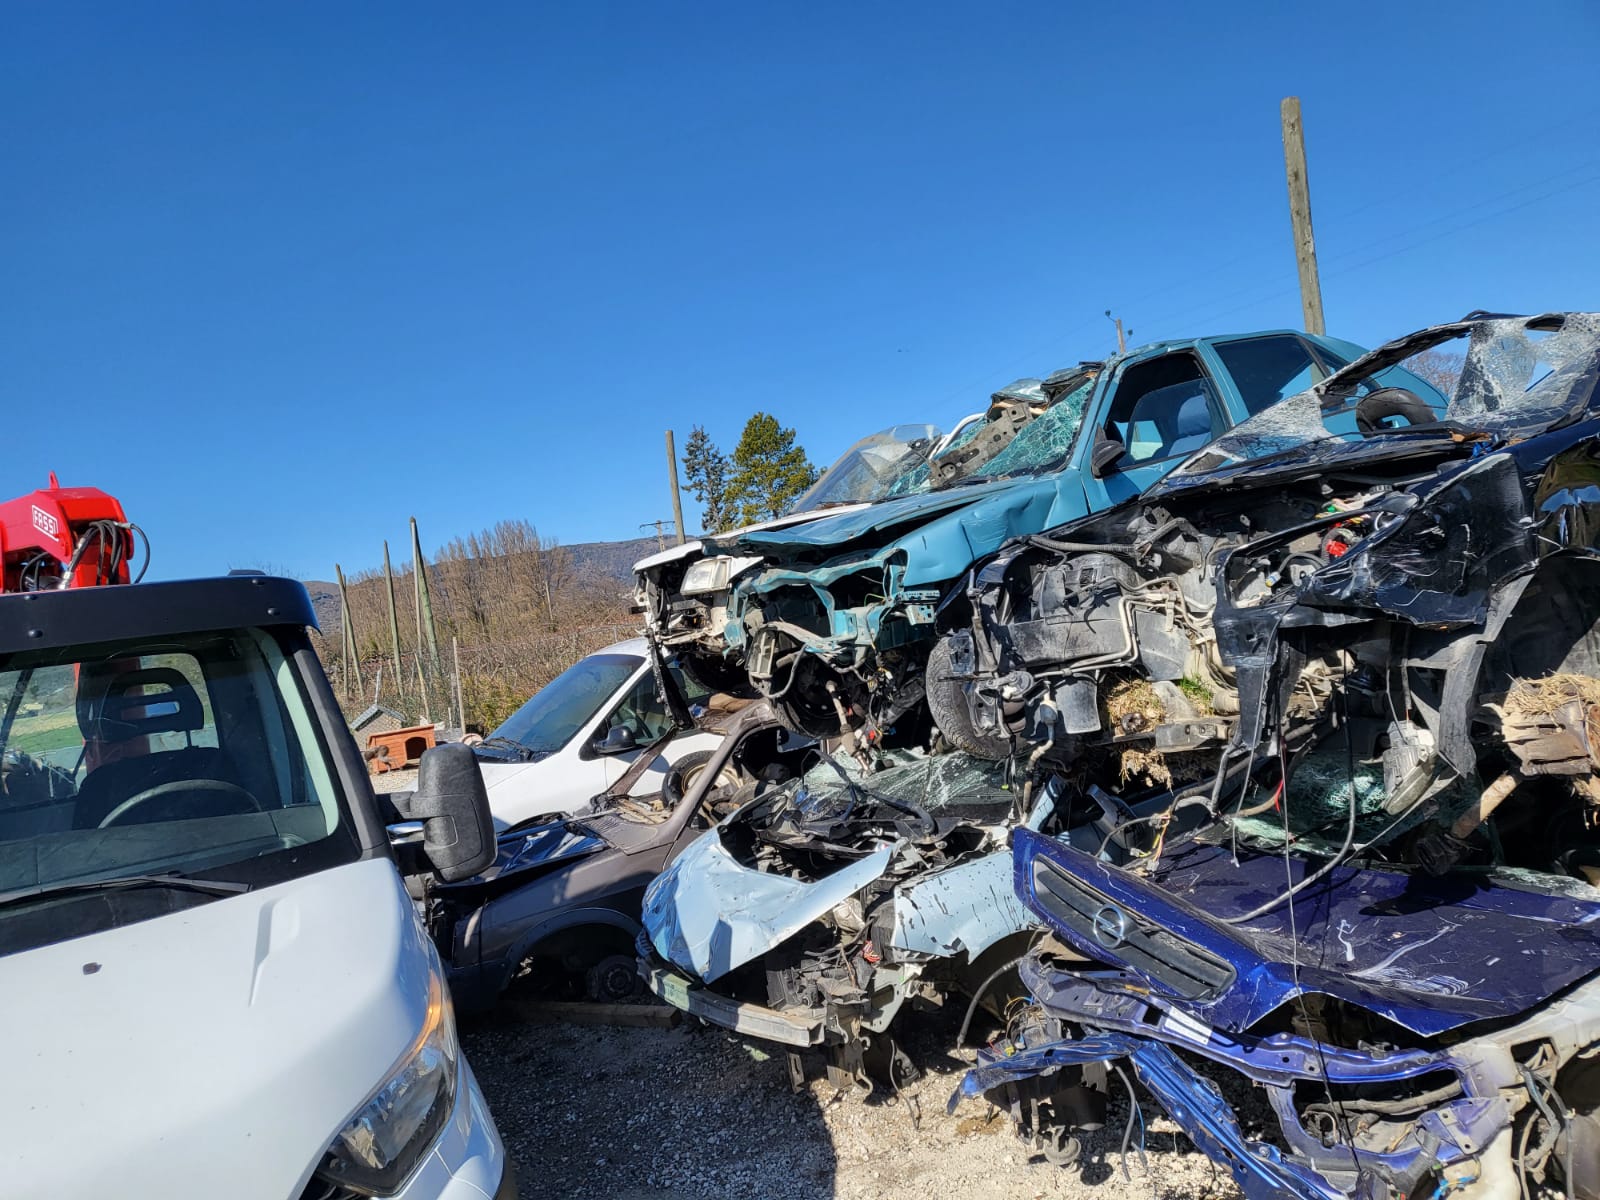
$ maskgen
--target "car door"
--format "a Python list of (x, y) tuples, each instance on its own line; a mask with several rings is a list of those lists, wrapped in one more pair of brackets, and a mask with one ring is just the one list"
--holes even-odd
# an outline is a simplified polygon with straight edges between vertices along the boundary
[(1228, 399), (1196, 352), (1186, 349), (1146, 357), (1121, 366), (1099, 406), (1099, 427), (1085, 431), (1092, 456), (1094, 444), (1117, 443), (1122, 447), (1121, 457), (1107, 467), (1086, 473), (1085, 486), (1092, 509), (1106, 508), (1143, 492), (1190, 454), (1227, 430), (1239, 417), (1229, 410)]

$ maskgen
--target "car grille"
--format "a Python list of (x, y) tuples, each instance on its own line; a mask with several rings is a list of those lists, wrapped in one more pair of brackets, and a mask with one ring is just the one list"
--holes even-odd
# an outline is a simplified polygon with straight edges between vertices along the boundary
[(1033, 884), (1037, 905), (1062, 926), (1084, 939), (1099, 952), (1115, 958), (1180, 998), (1196, 1001), (1213, 999), (1233, 984), (1236, 975), (1232, 965), (1106, 897), (1063, 868), (1044, 857), (1036, 857), (1033, 866)]

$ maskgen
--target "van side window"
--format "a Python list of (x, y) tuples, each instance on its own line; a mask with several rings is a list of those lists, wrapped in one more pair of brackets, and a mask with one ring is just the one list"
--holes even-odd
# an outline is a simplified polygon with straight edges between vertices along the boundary
[(638, 744), (643, 745), (659, 739), (671, 728), (672, 720), (658, 693), (653, 673), (647, 673), (634, 686), (618, 707), (613, 711), (601, 736), (613, 728), (622, 727), (629, 729)]

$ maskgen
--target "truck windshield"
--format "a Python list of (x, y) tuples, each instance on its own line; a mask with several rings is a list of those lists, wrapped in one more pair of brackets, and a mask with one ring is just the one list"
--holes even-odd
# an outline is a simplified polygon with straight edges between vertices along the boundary
[(920, 470), (925, 481), (927, 460), (943, 436), (938, 428), (926, 424), (901, 424), (867, 436), (854, 443), (813, 485), (793, 502), (788, 512), (801, 513), (843, 504), (873, 502), (904, 491), (896, 483)]
[(544, 686), (490, 734), (484, 743), (492, 747), (508, 744), (538, 757), (556, 753), (582, 728), (586, 726), (644, 664), (645, 659), (632, 654), (604, 653), (585, 657)]
[(291, 656), (264, 630), (178, 636), (0, 657), (0, 955), (136, 921), (357, 859), (359, 846), (341, 810), (329, 758)]
[(1099, 371), (1085, 371), (1080, 378), (1069, 381), (1065, 391), (1053, 393), (1056, 397), (1044, 413), (1020, 430), (1011, 442), (984, 465), (980, 472), (963, 479), (964, 483), (1038, 475), (1062, 469), (1072, 451), (1083, 424), (1085, 410), (1099, 377)]

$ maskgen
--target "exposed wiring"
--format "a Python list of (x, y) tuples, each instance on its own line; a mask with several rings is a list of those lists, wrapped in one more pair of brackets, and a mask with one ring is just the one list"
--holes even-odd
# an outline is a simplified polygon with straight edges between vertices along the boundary
[(1131, 1175), (1127, 1163), (1127, 1157), (1136, 1118), (1140, 1131), (1140, 1139), (1137, 1150), (1142, 1170), (1148, 1176), (1149, 1168), (1144, 1146), (1145, 1123), (1141, 1106), (1137, 1099), (1132, 1082), (1121, 1062), (1113, 1060), (1110, 1064), (1123, 1083), (1128, 1097), (1129, 1111), (1125, 1124), (1120, 1149), (1120, 1163), (1124, 1179), (1131, 1182)]
[[(1566, 1106), (1550, 1082), (1526, 1065), (1520, 1068), (1525, 1086), (1534, 1102), (1556, 1133), (1556, 1141), (1560, 1140), (1561, 1135), (1566, 1134), (1566, 1150), (1562, 1165), (1567, 1200), (1575, 1200), (1572, 1156), (1574, 1139), (1566, 1118)], [(1554, 1111), (1538, 1089), (1543, 1089), (1555, 1105)]]
[(1027, 952), (1004, 964), (991, 973), (975, 991), (965, 1015), (956, 1042), (957, 1047), (964, 1044), (972, 1020), (983, 998), (991, 987), (1004, 973), (1017, 967), (1027, 956)]

